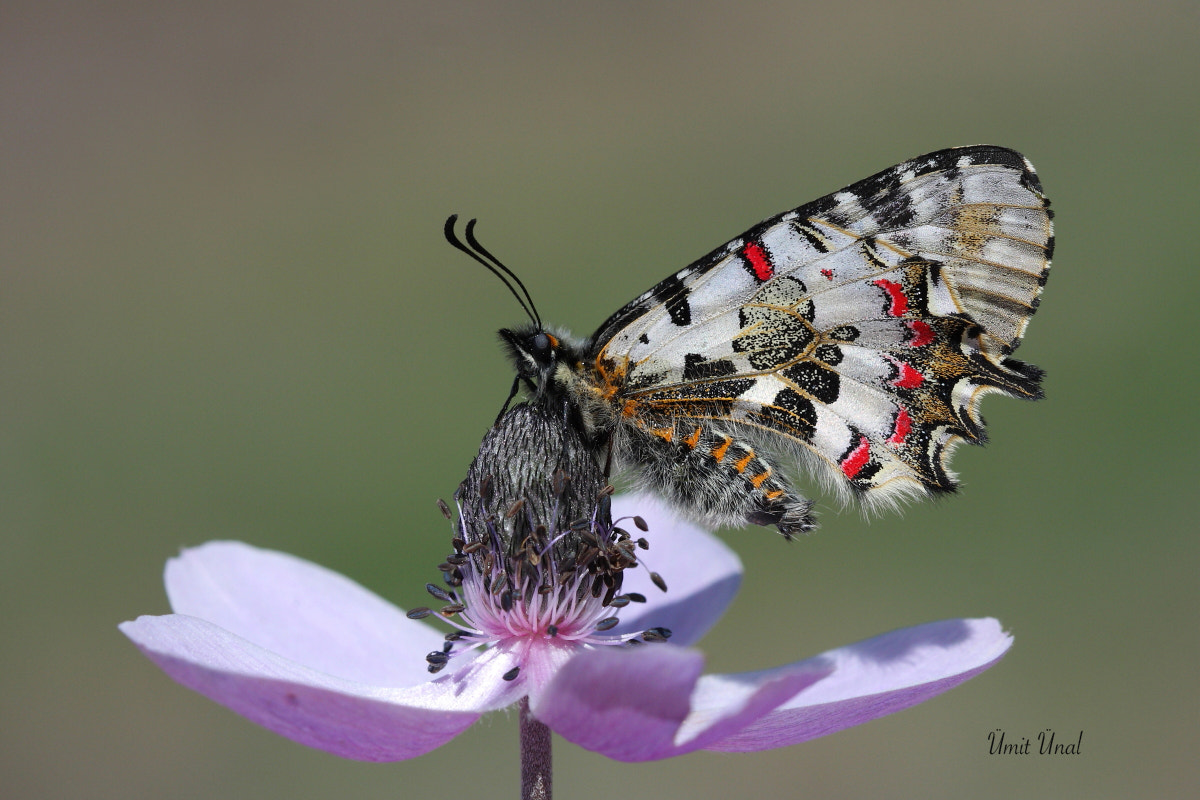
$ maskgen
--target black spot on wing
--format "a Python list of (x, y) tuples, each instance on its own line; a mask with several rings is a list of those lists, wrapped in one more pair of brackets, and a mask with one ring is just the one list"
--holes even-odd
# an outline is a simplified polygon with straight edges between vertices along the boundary
[(859, 198), (860, 204), (869, 209), (876, 196), (894, 192), (899, 188), (898, 167), (893, 167), (862, 180), (847, 189)]
[(667, 378), (665, 374), (653, 372), (637, 371), (629, 379), (624, 388), (625, 393), (631, 393), (644, 390), (656, 386), (661, 385), (666, 382)]
[(727, 359), (719, 359), (710, 361), (700, 354), (688, 352), (685, 356), (685, 366), (683, 372), (683, 378), (687, 381), (694, 381), (725, 377), (736, 372), (736, 366)]
[(869, 210), (881, 228), (887, 230), (906, 227), (912, 223), (915, 218), (916, 212), (912, 204), (910, 194), (906, 192), (893, 190), (882, 196), (876, 201), (864, 201), (863, 205)]
[(841, 348), (835, 345), (826, 343), (818, 346), (814, 349), (813, 356), (818, 360), (830, 366), (837, 366), (843, 360), (844, 356)]
[(681, 327), (689, 325), (691, 321), (691, 312), (688, 297), (689, 292), (677, 276), (672, 276), (658, 284), (653, 290), (653, 295), (656, 300), (664, 304), (673, 323)]
[(639, 400), (650, 409), (648, 417), (668, 420), (689, 417), (727, 417), (732, 415), (737, 398), (750, 389), (755, 383), (755, 378), (733, 378), (681, 384), (670, 388), (647, 392)]
[(840, 390), (840, 382), (838, 374), (813, 362), (805, 360), (798, 363), (788, 368), (781, 373), (784, 378), (795, 384), (804, 392), (823, 404), (831, 404), (837, 400)]
[(764, 406), (754, 414), (772, 428), (783, 431), (794, 437), (804, 441), (811, 441), (815, 430), (817, 419), (816, 409), (811, 400), (789, 388), (784, 388), (777, 393), (770, 405)]
[(727, 399), (732, 401), (752, 387), (755, 382), (755, 378), (740, 378), (706, 382), (688, 386), (681, 394), (690, 397), (708, 399)]
[(821, 236), (808, 225), (797, 222), (792, 222), (792, 228), (799, 234), (818, 252), (824, 254), (830, 252), (827, 244), (823, 237)]

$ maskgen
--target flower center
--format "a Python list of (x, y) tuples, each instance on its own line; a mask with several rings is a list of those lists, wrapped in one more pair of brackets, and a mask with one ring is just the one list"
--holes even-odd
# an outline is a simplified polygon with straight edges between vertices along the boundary
[[(444, 604), (440, 609), (418, 608), (408, 613), (415, 620), (435, 614), (456, 629), (446, 636), (445, 647), (426, 656), (430, 672), (440, 672), (454, 656), (476, 648), (518, 640), (556, 642), (584, 647), (639, 644), (667, 640), (671, 631), (659, 627), (636, 632), (612, 633), (619, 623), (618, 612), (632, 603), (647, 602), (641, 593), (620, 593), (625, 570), (640, 566), (637, 553), (650, 547), (645, 537), (636, 538), (608, 520), (611, 487), (605, 487), (590, 517), (563, 527), (556, 518), (548, 525), (535, 520), (528, 504), (518, 501), (502, 519), (485, 516), (485, 535), (470, 542), (458, 535), (452, 541), (454, 551), (440, 567), (446, 587), (427, 583), (427, 591)], [(505, 541), (504, 529), (527, 530), (525, 537)], [(642, 532), (646, 523), (638, 516), (628, 520)], [(459, 522), (473, 516), (463, 509), (459, 495)], [(665, 592), (665, 582), (654, 572), (650, 578)], [(517, 517), (524, 517), (520, 525), (507, 524)], [(515, 670), (505, 677), (516, 678)]]

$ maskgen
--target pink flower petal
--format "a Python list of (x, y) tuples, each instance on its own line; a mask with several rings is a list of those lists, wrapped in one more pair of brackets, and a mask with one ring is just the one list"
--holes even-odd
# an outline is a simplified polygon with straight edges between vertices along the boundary
[(443, 636), (431, 626), (407, 619), (404, 612), (341, 574), (285, 553), (256, 548), (239, 542), (219, 541), (188, 549), (168, 561), (164, 579), (173, 611), (203, 619), (286, 659), (346, 679), (384, 686), (410, 685), (429, 680), (423, 656), (429, 651), (441, 649)]
[(782, 747), (826, 735), (915, 705), (958, 685), (994, 665), (1010, 647), (1013, 638), (1003, 632), (997, 619), (947, 620), (899, 630), (825, 653), (809, 661), (833, 665), (831, 675), (801, 692), (758, 721), (706, 749), (727, 752), (746, 752)]
[[(631, 605), (621, 612), (621, 624), (615, 630), (619, 633), (639, 631), (649, 627), (666, 627), (672, 631), (671, 643), (688, 646), (700, 639), (716, 622), (725, 611), (740, 587), (742, 566), (736, 554), (716, 536), (688, 522), (682, 520), (659, 499), (651, 495), (617, 495), (612, 502), (613, 518), (638, 515), (648, 523), (649, 531), (644, 534), (651, 546), (648, 551), (639, 551), (639, 558), (647, 567), (626, 571), (622, 592), (637, 592), (646, 596), (648, 603)], [(649, 578), (649, 570), (658, 571), (670, 590), (664, 594)], [(636, 537), (641, 535), (630, 521), (617, 523)]]
[(515, 703), (524, 692), (500, 678), (513, 665), (509, 655), (498, 650), (487, 651), (455, 673), (406, 687), (373, 686), (329, 675), (279, 656), (204, 620), (182, 615), (156, 617), (146, 616), (121, 624), (120, 629), (173, 679), (269, 729), (293, 740), (343, 757), (369, 761), (394, 761), (418, 756), (447, 742), (475, 721), (481, 713)]
[(599, 650), (580, 654), (566, 664), (543, 693), (530, 697), (533, 714), (569, 741), (620, 761), (643, 761), (671, 757), (696, 750), (740, 730), (828, 673), (828, 665), (807, 662), (772, 672), (727, 677), (718, 684), (699, 677), (704, 661), (698, 653), (670, 645), (654, 644), (631, 651)]

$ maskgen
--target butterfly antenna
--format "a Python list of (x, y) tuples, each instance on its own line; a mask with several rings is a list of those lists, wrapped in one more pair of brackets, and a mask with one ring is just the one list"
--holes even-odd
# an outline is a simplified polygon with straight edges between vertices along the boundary
[[(514, 296), (527, 315), (540, 329), (541, 325), (540, 318), (531, 310), (532, 300), (528, 304), (516, 290), (505, 274), (509, 275), (516, 279), (515, 275), (501, 265), (503, 273), (485, 259), (477, 252), (461, 242), (458, 238), (454, 230), (458, 215), (453, 213), (446, 221), (444, 229), (444, 236), (449, 243), (481, 264), (499, 278)], [(490, 254), (478, 247), (471, 232), (475, 221), (473, 218), (467, 225), (467, 237), (471, 244), (477, 248), (494, 261)], [(528, 298), (528, 292), (518, 278), (517, 282)]]
[(467, 241), (476, 251), (484, 256), (513, 280), (519, 286), (528, 302), (528, 306), (532, 311), (532, 317), (540, 331), (542, 327), (540, 316), (530, 294), (520, 278), (478, 242), (474, 234), (474, 227), (477, 220), (473, 219), (466, 224), (465, 233)]

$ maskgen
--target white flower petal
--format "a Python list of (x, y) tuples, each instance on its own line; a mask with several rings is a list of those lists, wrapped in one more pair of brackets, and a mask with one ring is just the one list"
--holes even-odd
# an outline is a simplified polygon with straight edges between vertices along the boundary
[[(849, 646), (832, 650), (808, 661), (829, 664), (833, 669), (829, 676), (802, 691), (746, 729), (706, 748), (712, 751), (745, 752), (790, 745), (829, 734), (916, 705), (967, 680), (995, 664), (1011, 646), (1012, 639), (994, 618), (949, 620), (898, 630)], [(701, 680), (724, 680), (729, 676), (709, 676)]]
[[(613, 518), (638, 515), (648, 523), (649, 531), (644, 534), (650, 544), (649, 551), (637, 551), (647, 567), (626, 571), (622, 589), (622, 593), (637, 592), (646, 596), (647, 604), (632, 604), (620, 613), (621, 623), (615, 631), (619, 633), (634, 632), (650, 627), (665, 627), (672, 631), (671, 643), (688, 646), (701, 638), (723, 614), (741, 585), (742, 565), (736, 554), (720, 539), (702, 528), (681, 519), (658, 498), (647, 494), (615, 496), (612, 502)], [(657, 571), (667, 583), (668, 592), (664, 594), (649, 578), (649, 570)], [(617, 523), (636, 537), (641, 535), (629, 520)]]
[[(367, 685), (329, 675), (291, 661), (255, 645), (211, 623), (181, 614), (159, 617), (144, 616), (119, 628), (173, 679), (273, 731), (301, 743), (347, 758), (371, 761), (390, 761), (414, 757), (440, 746), (474, 722), (483, 711), (513, 702), (498, 674), (485, 675), (489, 666), (482, 657), (466, 667), (473, 674), (470, 680), (446, 680), (396, 688)], [(492, 674), (508, 667), (504, 663), (490, 665)]]
[(633, 650), (602, 650), (582, 653), (568, 662), (542, 694), (531, 697), (531, 712), (567, 740), (619, 761), (640, 761), (660, 759), (692, 752), (742, 729), (826, 674), (829, 666), (807, 662), (784, 669), (744, 676), (729, 676), (718, 684), (699, 677), (704, 658), (695, 652), (667, 644), (655, 644)]
[(443, 635), (430, 626), (407, 619), (403, 611), (348, 578), (323, 567), (284, 553), (256, 548), (240, 542), (218, 541), (187, 549), (167, 563), (165, 574), (167, 592), (173, 610), (211, 623), (291, 661), (350, 680), (385, 686), (411, 685), (429, 680), (423, 656), (442, 647)]

